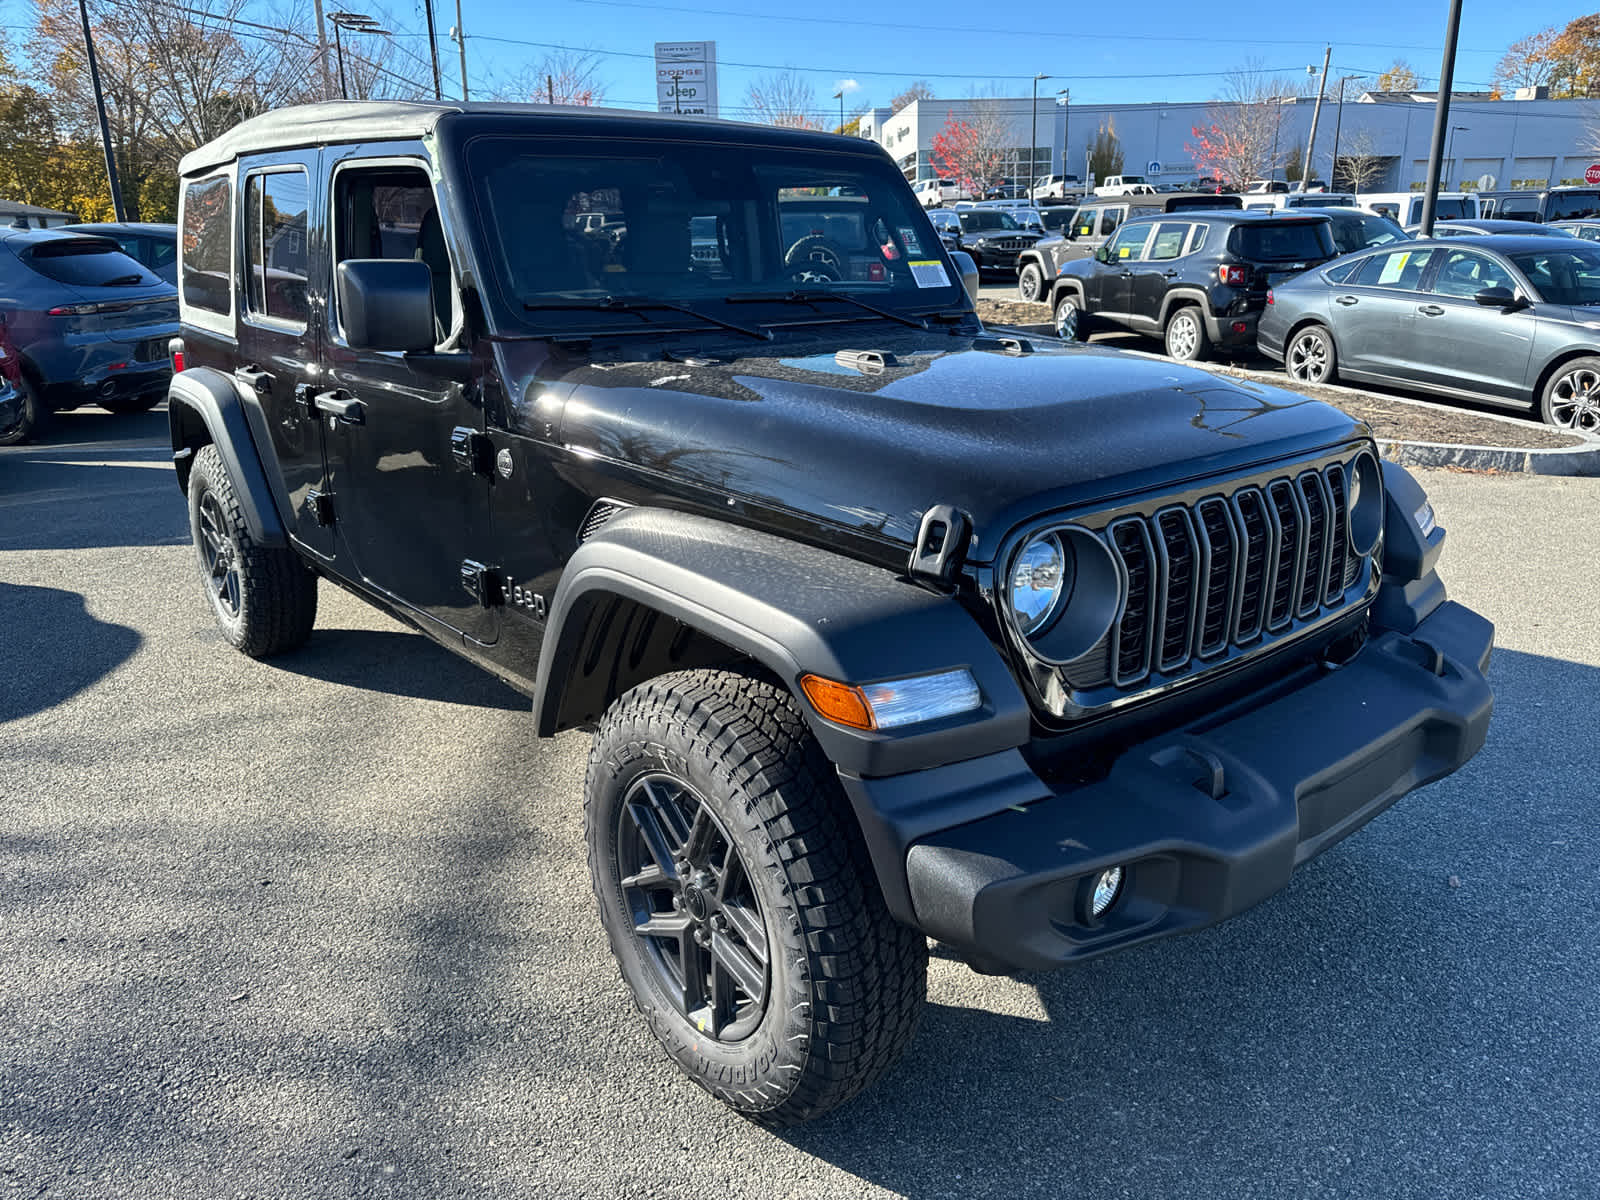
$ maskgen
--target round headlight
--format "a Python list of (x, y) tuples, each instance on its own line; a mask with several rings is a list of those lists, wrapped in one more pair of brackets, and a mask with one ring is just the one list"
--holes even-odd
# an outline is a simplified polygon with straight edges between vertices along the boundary
[(1059, 610), (1063, 595), (1070, 589), (1072, 562), (1056, 533), (1047, 533), (1034, 536), (1025, 544), (1014, 559), (1010, 575), (1009, 602), (1019, 631), (1025, 636), (1032, 636), (1042, 631)]
[(1369, 555), (1375, 550), (1383, 529), (1384, 501), (1380, 467), (1370, 452), (1363, 451), (1352, 460), (1348, 469), (1347, 501), (1349, 542), (1352, 550), (1359, 556)]

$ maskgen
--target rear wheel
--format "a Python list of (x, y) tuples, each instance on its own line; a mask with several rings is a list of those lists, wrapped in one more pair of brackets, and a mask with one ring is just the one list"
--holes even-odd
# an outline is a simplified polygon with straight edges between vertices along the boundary
[(251, 657), (262, 658), (296, 648), (308, 639), (314, 625), (317, 605), (317, 579), (291, 549), (259, 546), (251, 537), (233, 486), (215, 446), (207, 444), (196, 453), (188, 485), (191, 528), (202, 582), (222, 633), (233, 646)]
[(0, 446), (18, 445), (31, 440), (43, 421), (44, 413), (36, 391), (24, 376), (15, 386), (21, 400), (21, 413), (17, 422), (7, 429), (0, 429)]
[(627, 692), (607, 711), (595, 735), (586, 782), (586, 834), (592, 883), (609, 943), (636, 1004), (670, 1057), (699, 1085), (750, 1118), (775, 1127), (811, 1119), (848, 1100), (896, 1061), (913, 1035), (926, 987), (926, 940), (890, 917), (837, 777), (785, 688), (735, 671), (702, 670), (661, 676)]
[(1286, 373), (1295, 381), (1311, 384), (1331, 384), (1337, 377), (1337, 357), (1332, 338), (1328, 330), (1319, 325), (1310, 325), (1298, 331), (1292, 336), (1286, 349), (1284, 361)]
[(1545, 423), (1561, 428), (1592, 434), (1600, 433), (1600, 357), (1583, 357), (1562, 365), (1548, 382), (1540, 398), (1540, 414)]
[(1165, 329), (1165, 346), (1167, 354), (1173, 359), (1181, 361), (1202, 361), (1209, 353), (1209, 342), (1202, 317), (1198, 308), (1191, 304), (1175, 310), (1169, 318)]
[(1028, 303), (1037, 303), (1043, 299), (1043, 274), (1038, 264), (1030, 262), (1024, 265), (1018, 277), (1018, 293), (1020, 301)]

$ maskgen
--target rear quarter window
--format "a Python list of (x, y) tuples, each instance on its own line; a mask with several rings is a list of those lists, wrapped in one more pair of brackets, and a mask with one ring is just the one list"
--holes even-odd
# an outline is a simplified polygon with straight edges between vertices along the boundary
[(56, 282), (81, 287), (131, 286), (157, 284), (160, 280), (108, 239), (85, 238), (39, 243), (27, 253), (25, 260), (32, 270)]
[(231, 289), (232, 183), (229, 177), (219, 176), (191, 182), (184, 189), (180, 234), (182, 264), (181, 293), (185, 305), (217, 314), (231, 313)]

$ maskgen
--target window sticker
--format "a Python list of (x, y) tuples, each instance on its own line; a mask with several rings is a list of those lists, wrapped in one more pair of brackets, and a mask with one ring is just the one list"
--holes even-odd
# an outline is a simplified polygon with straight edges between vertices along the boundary
[(1409, 251), (1390, 255), (1381, 270), (1377, 283), (1381, 285), (1391, 285), (1397, 283), (1411, 255)]
[(914, 260), (909, 262), (914, 280), (919, 288), (945, 287), (949, 285), (949, 279), (942, 262), (935, 260)]
[(899, 227), (898, 231), (902, 242), (908, 255), (918, 255), (922, 253), (919, 240), (914, 230), (908, 227)]
[(1119, 259), (1125, 259), (1131, 257), (1132, 247), (1126, 245), (1119, 248), (1118, 255)]

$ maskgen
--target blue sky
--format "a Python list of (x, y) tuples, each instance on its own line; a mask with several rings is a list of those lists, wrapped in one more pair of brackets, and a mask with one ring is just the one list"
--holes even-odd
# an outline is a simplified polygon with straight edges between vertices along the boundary
[[(653, 41), (716, 40), (724, 112), (744, 103), (745, 88), (764, 68), (733, 64), (770, 64), (803, 69), (825, 108), (843, 80), (860, 85), (850, 98), (884, 104), (911, 79), (925, 77), (941, 95), (965, 96), (973, 86), (1001, 80), (1011, 94), (1027, 95), (1032, 74), (1045, 71), (1055, 78), (1039, 85), (1042, 93), (1066, 86), (1083, 102), (1206, 100), (1219, 90), (1219, 73), (1255, 58), (1270, 72), (1304, 72), (1331, 40), (1335, 50), (1330, 76), (1384, 68), (1397, 56), (1408, 58), (1421, 77), (1437, 76), (1448, 6), (1444, 0), (1413, 4), (1384, 0), (1351, 0), (1303, 4), (1272, 0), (1235, 0), (1225, 5), (1169, 0), (1110, 6), (1055, 2), (980, 5), (969, 0), (892, 0), (874, 5), (828, 0), (540, 0), (535, 6), (513, 0), (462, 0), (469, 39), (469, 76), (509, 70), (546, 51), (488, 38), (521, 39), (612, 52), (601, 61), (609, 101), (643, 107), (654, 99), (651, 49)], [(1514, 4), (1465, 3), (1456, 75), (1458, 87), (1487, 82), (1508, 42), (1544, 26), (1565, 23), (1588, 9), (1540, 0)], [(453, 9), (439, 15), (441, 32), (454, 22)]]
[[(1218, 93), (1222, 73), (1256, 59), (1269, 74), (1303, 74), (1330, 40), (1335, 48), (1330, 76), (1382, 70), (1398, 56), (1408, 59), (1426, 84), (1438, 73), (1447, 0), (1411, 4), (1389, 0), (1341, 0), (1306, 4), (1272, 0), (1235, 0), (1225, 5), (1163, 0), (1107, 6), (1046, 0), (1009, 4), (979, 4), (971, 0), (886, 0), (871, 7), (845, 0), (510, 0), (461, 0), (468, 37), (469, 78), (479, 90), (490, 79), (505, 78), (560, 45), (596, 52), (608, 102), (625, 108), (654, 106), (653, 42), (716, 40), (723, 115), (739, 118), (750, 81), (776, 67), (802, 70), (823, 112), (837, 111), (831, 93), (846, 85), (848, 105), (884, 105), (911, 80), (925, 77), (940, 95), (960, 97), (994, 81), (1012, 95), (1026, 95), (1034, 72), (1053, 76), (1039, 87), (1042, 96), (1066, 86), (1080, 102), (1201, 101)], [(1485, 86), (1507, 44), (1526, 33), (1582, 15), (1585, 7), (1540, 0), (1510, 3), (1465, 3), (1456, 76), (1458, 88)], [(426, 59), (422, 0), (351, 0), (345, 7), (381, 14), (405, 54)], [(456, 95), (456, 48), (444, 35), (455, 22), (454, 0), (435, 0), (439, 50), (448, 94)], [(32, 14), (28, 0), (0, 0), (4, 23), (18, 41)], [(252, 19), (272, 23), (284, 4), (262, 0), (246, 9)], [(291, 0), (309, 16), (310, 0)]]

